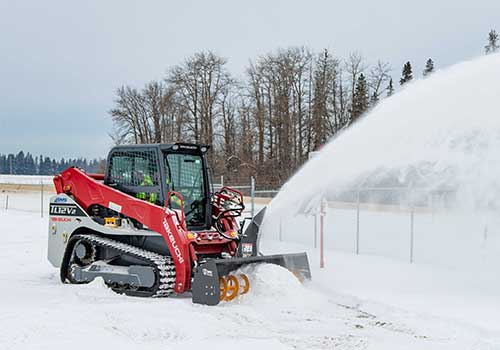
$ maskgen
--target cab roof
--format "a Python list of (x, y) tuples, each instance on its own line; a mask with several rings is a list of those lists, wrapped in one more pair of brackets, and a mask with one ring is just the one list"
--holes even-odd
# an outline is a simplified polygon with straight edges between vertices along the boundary
[(130, 150), (131, 149), (154, 148), (158, 148), (161, 150), (170, 150), (174, 151), (181, 150), (194, 151), (198, 151), (201, 153), (205, 153), (209, 150), (210, 146), (204, 144), (184, 143), (178, 142), (176, 143), (165, 143), (143, 144), (134, 144), (118, 145), (113, 147), (111, 151), (115, 150), (126, 149)]

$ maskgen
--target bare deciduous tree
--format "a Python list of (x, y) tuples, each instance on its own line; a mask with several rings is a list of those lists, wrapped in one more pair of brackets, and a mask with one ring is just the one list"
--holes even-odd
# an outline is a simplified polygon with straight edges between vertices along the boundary
[(213, 148), (210, 157), (216, 173), (224, 173), (229, 181), (236, 182), (240, 177), (258, 176), (259, 183), (282, 184), (307, 159), (308, 153), (326, 142), (353, 120), (353, 108), (356, 97), (356, 85), (359, 90), (377, 100), (382, 96), (383, 88), (389, 80), (390, 65), (381, 61), (369, 69), (367, 85), (363, 91), (359, 84), (361, 74), (367, 70), (360, 53), (352, 53), (343, 61), (335, 57), (326, 49), (318, 55), (303, 47), (291, 47), (266, 54), (249, 63), (244, 80), (236, 81), (226, 68), (226, 60), (210, 51), (197, 53), (187, 58), (180, 64), (168, 69), (166, 78), (162, 81), (152, 81), (141, 89), (125, 86), (117, 89), (114, 108), (110, 112), (115, 125), (113, 136), (116, 143), (143, 143), (180, 141), (211, 144)]
[(372, 103), (375, 103), (380, 100), (380, 97), (383, 93), (383, 86), (390, 81), (390, 73), (392, 69), (389, 63), (378, 60), (376, 65), (371, 68), (369, 73), (368, 84), (372, 91), (371, 96)]

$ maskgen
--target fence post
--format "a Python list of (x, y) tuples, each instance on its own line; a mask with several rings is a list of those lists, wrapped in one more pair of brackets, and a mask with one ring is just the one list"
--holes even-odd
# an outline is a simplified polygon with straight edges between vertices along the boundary
[(7, 193), (6, 197), (5, 208), (5, 210), (8, 210), (9, 202), (9, 195)]
[(44, 206), (44, 195), (43, 191), (44, 191), (43, 179), (40, 180), (41, 188), (41, 218), (45, 217), (44, 216), (43, 210)]
[(318, 214), (314, 214), (314, 246), (312, 247), (317, 248), (318, 224)]
[(357, 194), (357, 198), (356, 217), (356, 254), (359, 255), (360, 247), (360, 190), (358, 187)]
[(326, 200), (322, 199), (321, 203), (320, 212), (320, 268), (324, 268), (325, 264), (324, 257), (324, 216), (326, 215), (325, 210), (325, 206)]
[(221, 175), (220, 182), (221, 188), (224, 187), (224, 175)]
[(413, 204), (411, 204), (410, 213), (410, 263), (413, 263), (414, 259), (414, 208)]
[(255, 209), (255, 180), (253, 176), (251, 178), (251, 215), (252, 219), (254, 217)]

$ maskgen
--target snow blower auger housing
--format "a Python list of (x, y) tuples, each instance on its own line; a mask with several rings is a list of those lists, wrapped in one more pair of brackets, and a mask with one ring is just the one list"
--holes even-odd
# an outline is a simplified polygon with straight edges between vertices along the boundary
[(265, 213), (265, 209), (253, 218), (245, 230), (242, 215), (244, 208), (242, 193), (226, 186), (215, 192), (212, 188), (206, 154), (208, 146), (182, 143), (118, 146), (109, 153), (104, 174), (88, 174), (74, 166), (53, 177), (57, 195), (51, 198), (48, 240), (48, 260), (59, 269), (62, 283), (80, 284), (92, 282), (98, 276), (115, 292), (133, 296), (159, 297), (191, 291), (194, 303), (217, 305), (221, 300), (229, 301), (251, 289), (248, 276), (231, 274), (245, 264), (264, 263), (278, 264), (290, 270), (301, 279), (310, 279), (310, 270), (306, 253), (265, 256), (259, 255), (258, 244), (259, 229)]

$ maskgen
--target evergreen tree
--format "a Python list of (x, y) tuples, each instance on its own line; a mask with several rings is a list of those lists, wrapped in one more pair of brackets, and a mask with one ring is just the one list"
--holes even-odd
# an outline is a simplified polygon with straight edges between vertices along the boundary
[(357, 81), (354, 94), (353, 103), (351, 122), (355, 121), (358, 118), (368, 109), (369, 105), (369, 98), (367, 84), (366, 79), (363, 73), (361, 73), (358, 78)]
[(41, 155), (37, 158), (37, 170), (36, 174), (40, 175), (42, 174), (41, 172), (43, 159), (43, 155), (39, 154)]
[(57, 166), (57, 172), (61, 172), (68, 168), (67, 163), (63, 157), (58, 163)]
[(488, 35), (488, 43), (485, 47), (485, 53), (488, 54), (497, 52), (500, 47), (499, 48), (498, 41), (498, 34), (495, 30), (491, 30)]
[(54, 173), (52, 170), (52, 162), (50, 158), (46, 156), (40, 166), (40, 174), (43, 175), (53, 175)]
[(26, 154), (24, 165), (24, 174), (31, 175), (36, 174), (36, 167), (35, 160), (31, 154), (29, 153)]
[(7, 157), (7, 174), (15, 174), (15, 170), (14, 165), (15, 161), (14, 160), (14, 154), (9, 154)]
[(25, 167), (25, 156), (23, 151), (20, 151), (15, 157), (13, 166), (14, 172), (14, 174), (18, 174), (22, 175), (26, 174)]
[(400, 80), (400, 84), (401, 86), (405, 84), (413, 79), (412, 67), (410, 62), (409, 61), (403, 65), (402, 76)]
[(387, 89), (387, 97), (389, 97), (393, 95), (394, 93), (393, 79), (391, 78), (388, 85), (386, 89)]
[(30, 153), (25, 153), (21, 150), (17, 155), (11, 154), (8, 155), (0, 154), (0, 174), (38, 175), (53, 175), (56, 173), (61, 172), (71, 166), (77, 166), (90, 173), (100, 172), (102, 173), (104, 168), (103, 163), (104, 161), (100, 159), (87, 160), (86, 158), (70, 159), (66, 160), (63, 158), (59, 161), (40, 155), (39, 157), (35, 157)]
[(424, 68), (423, 76), (426, 77), (432, 73), (434, 72), (434, 63), (432, 59), (430, 58), (429, 58), (426, 63), (425, 70)]
[(0, 174), (7, 174), (8, 171), (7, 158), (5, 155), (0, 155)]

